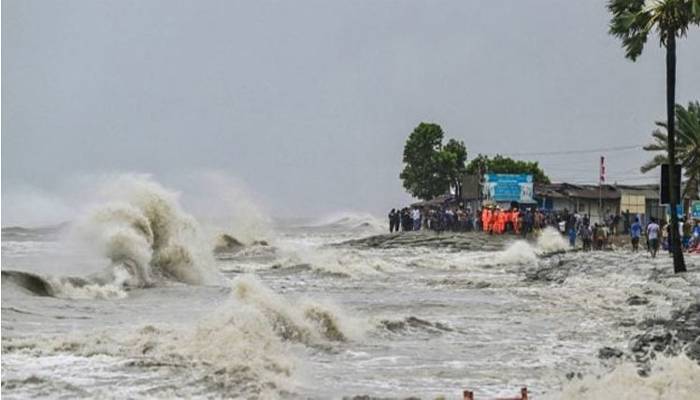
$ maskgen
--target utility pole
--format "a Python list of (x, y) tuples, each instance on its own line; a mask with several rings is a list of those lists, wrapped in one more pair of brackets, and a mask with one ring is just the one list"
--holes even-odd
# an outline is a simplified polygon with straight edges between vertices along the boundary
[(603, 218), (602, 201), (602, 185), (605, 181), (605, 160), (604, 156), (600, 156), (600, 163), (599, 186), (599, 208), (598, 212), (599, 218), (599, 222), (601, 222), (605, 219)]

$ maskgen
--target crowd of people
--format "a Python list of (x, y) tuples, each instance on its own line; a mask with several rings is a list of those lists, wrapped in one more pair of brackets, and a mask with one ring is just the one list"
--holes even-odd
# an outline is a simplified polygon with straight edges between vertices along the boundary
[[(643, 229), (638, 216), (630, 228), (630, 234), (632, 242), (633, 251), (639, 250), (639, 243), (644, 235), (646, 238), (646, 243), (647, 249), (651, 252), (653, 257), (659, 249), (670, 250), (670, 224), (664, 220), (659, 223), (653, 218)], [(681, 246), (683, 250), (691, 253), (700, 253), (700, 221), (694, 220), (687, 218), (681, 218), (679, 221), (678, 232), (681, 242)]]
[[(401, 209), (392, 209), (389, 214), (389, 232), (429, 230), (437, 232), (450, 231), (457, 232), (480, 231), (493, 235), (512, 234), (526, 237), (549, 226), (558, 230), (567, 237), (571, 246), (575, 248), (579, 240), (583, 251), (611, 249), (613, 239), (618, 233), (618, 227), (622, 226), (623, 234), (630, 237), (633, 251), (637, 252), (644, 237), (647, 250), (654, 256), (659, 249), (669, 250), (669, 223), (651, 218), (646, 225), (642, 225), (640, 216), (634, 217), (634, 222), (630, 222), (631, 217), (626, 214), (622, 225), (622, 216), (609, 213), (599, 222), (591, 223), (590, 217), (586, 214), (570, 212), (566, 209), (562, 211), (547, 210), (534, 207), (524, 207), (512, 206), (508, 210), (495, 205), (488, 205), (475, 211), (468, 207), (443, 205), (427, 207), (405, 207)], [(679, 221), (679, 231), (683, 248), (688, 252), (700, 253), (700, 222), (684, 218)]]
[(446, 231), (472, 231), (476, 229), (474, 215), (470, 208), (454, 207), (438, 207), (422, 208), (414, 207), (410, 208), (406, 207), (401, 209), (392, 209), (389, 214), (390, 232), (407, 231), (430, 230), (439, 232)]
[[(392, 209), (389, 213), (389, 232), (428, 230), (439, 232), (446, 231), (481, 231), (491, 234), (503, 234), (510, 233), (524, 236), (549, 226), (568, 231), (568, 224), (580, 223), (578, 215), (571, 214), (566, 210), (558, 212), (530, 207), (512, 207), (507, 210), (495, 205), (484, 207), (475, 211), (468, 207), (455, 206), (427, 207), (405, 207), (401, 209)], [(587, 221), (587, 215), (582, 221)]]

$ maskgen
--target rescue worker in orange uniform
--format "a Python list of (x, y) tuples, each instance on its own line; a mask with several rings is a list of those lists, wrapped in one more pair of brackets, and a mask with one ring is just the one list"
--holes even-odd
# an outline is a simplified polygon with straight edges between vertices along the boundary
[(504, 210), (502, 211), (501, 212), (501, 221), (499, 225), (500, 230), (502, 231), (498, 232), (502, 234), (506, 232), (506, 225), (508, 222), (508, 218), (510, 215), (509, 211)]
[(500, 213), (500, 211), (498, 208), (494, 208), (491, 213), (491, 215), (489, 221), (489, 232), (490, 234), (495, 233), (497, 233), (497, 224)]
[(492, 215), (491, 224), (491, 232), (497, 234), (499, 231), (499, 223), (501, 211), (499, 208), (496, 208), (493, 213)]
[(489, 228), (490, 211), (488, 207), (483, 207), (481, 215), (482, 229), (484, 232), (488, 232)]
[(519, 210), (515, 208), (512, 212), (511, 220), (513, 228), (513, 231), (517, 234), (519, 234), (520, 230), (519, 221)]

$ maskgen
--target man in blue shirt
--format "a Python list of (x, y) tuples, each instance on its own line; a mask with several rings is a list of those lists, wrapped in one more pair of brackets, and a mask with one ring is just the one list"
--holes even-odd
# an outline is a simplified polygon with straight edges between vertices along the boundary
[(635, 218), (635, 222), (630, 226), (630, 233), (631, 237), (632, 249), (634, 252), (638, 251), (638, 248), (642, 230), (642, 227), (639, 221), (639, 218)]

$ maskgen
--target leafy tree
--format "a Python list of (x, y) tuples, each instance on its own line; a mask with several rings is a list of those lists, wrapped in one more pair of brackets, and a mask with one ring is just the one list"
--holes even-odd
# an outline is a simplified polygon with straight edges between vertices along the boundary
[(461, 197), (462, 189), (462, 181), (466, 171), (467, 151), (463, 142), (454, 139), (450, 139), (439, 154), (442, 173), (447, 177), (451, 187), (455, 188), (455, 192), (459, 198)]
[[(700, 187), (700, 102), (689, 102), (687, 109), (677, 104), (675, 109), (677, 132), (676, 143), (677, 159), (683, 167), (686, 179), (683, 195), (697, 200)], [(668, 137), (666, 133), (667, 123), (658, 120), (655, 124), (662, 129), (655, 129), (652, 133), (654, 142), (644, 147), (644, 150), (663, 153), (657, 154), (640, 168), (641, 172), (645, 173), (669, 162), (666, 153), (668, 146)]]
[[(676, 70), (676, 38), (685, 36), (690, 25), (700, 25), (700, 0), (609, 0), (607, 7), (612, 15), (609, 32), (622, 40), (622, 44), (626, 53), (626, 57), (634, 61), (642, 52), (645, 44), (650, 33), (655, 30), (659, 37), (660, 43), (666, 50), (666, 92), (668, 161), (670, 165), (675, 165), (676, 161), (675, 147), (676, 143), (675, 132), (675, 92)], [(673, 185), (674, 181), (673, 176), (674, 168), (669, 168), (671, 229), (671, 242), (674, 259), (674, 272), (685, 272), (686, 268), (681, 249), (676, 208), (678, 202)]]
[(471, 161), (467, 167), (467, 173), (481, 175), (488, 172), (493, 173), (528, 174), (532, 174), (534, 183), (550, 183), (550, 179), (539, 166), (538, 162), (515, 160), (511, 158), (497, 155), (492, 159), (487, 156), (480, 154)]
[(451, 187), (455, 187), (458, 193), (461, 189), (461, 179), (464, 173), (467, 154), (466, 148), (463, 142), (452, 139), (443, 147), (442, 142), (445, 133), (439, 125), (430, 123), (420, 123), (410, 135), (405, 144), (403, 155), (404, 168), (400, 175), (404, 187), (410, 194), (419, 199), (428, 200), (448, 192)]

